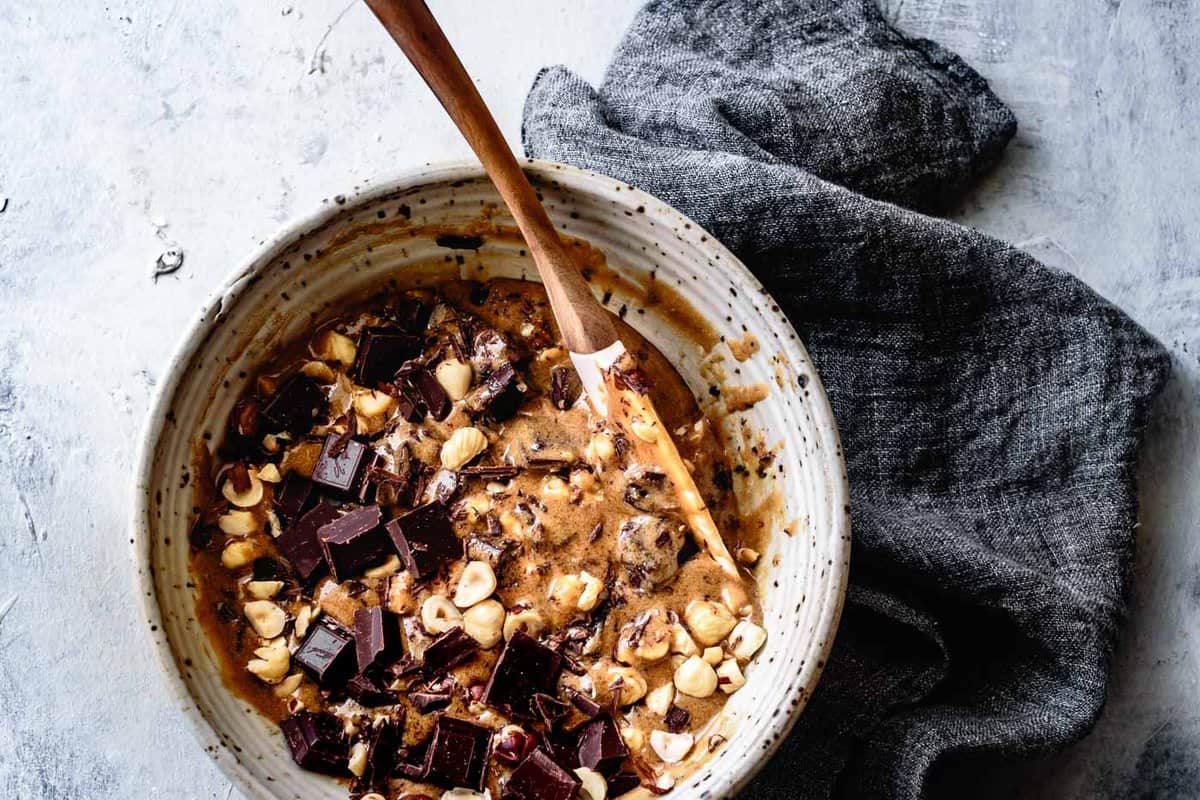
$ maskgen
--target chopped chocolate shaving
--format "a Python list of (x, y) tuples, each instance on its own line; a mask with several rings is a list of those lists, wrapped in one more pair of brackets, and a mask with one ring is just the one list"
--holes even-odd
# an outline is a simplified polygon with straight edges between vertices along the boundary
[[(355, 499), (362, 503), (369, 484), (364, 478), (368, 467), (372, 465), (374, 454), (367, 446), (357, 440), (347, 439), (332, 433), (327, 436), (321, 452), (312, 473), (313, 482), (338, 492), (350, 499)], [(339, 446), (343, 448), (339, 454), (334, 452)]]
[(540, 470), (544, 470), (553, 472), (567, 469), (575, 463), (574, 459), (566, 456), (552, 455), (531, 455), (527, 457), (526, 465), (529, 469)]
[(280, 727), (295, 762), (304, 769), (335, 775), (347, 774), (348, 750), (341, 722), (332, 714), (301, 711), (279, 723)]
[(362, 673), (381, 665), (393, 662), (404, 654), (404, 639), (399, 616), (378, 606), (357, 609), (354, 618), (354, 630), (358, 671)]
[(587, 540), (589, 544), (597, 541), (603, 533), (604, 527), (604, 521), (602, 520), (597, 522), (590, 533)]
[(552, 404), (560, 410), (567, 410), (573, 406), (578, 399), (582, 391), (582, 385), (574, 369), (565, 365), (557, 365), (551, 369), (551, 379), (550, 396)]
[(531, 704), (538, 717), (549, 728), (553, 728), (568, 714), (570, 708), (568, 704), (551, 695), (539, 692), (534, 694), (531, 699)]
[(420, 422), (424, 416), (424, 410), (417, 392), (403, 379), (397, 379), (396, 381), (381, 385), (382, 390), (396, 398), (399, 416), (411, 423)]
[(286, 580), (291, 577), (291, 573), (285, 564), (274, 558), (267, 556), (263, 556), (255, 559), (252, 564), (252, 576), (254, 581)]
[(261, 415), (272, 432), (286, 431), (295, 434), (304, 434), (309, 428), (325, 405), (326, 399), (324, 391), (313, 379), (301, 373), (296, 373), (284, 380), (262, 410)]
[(381, 527), (382, 515), (378, 504), (357, 509), (322, 526), (318, 531), (318, 539), (335, 580), (344, 581), (368, 567), (381, 561), (392, 549), (386, 533)]
[(574, 774), (561, 766), (544, 750), (539, 748), (531, 753), (512, 773), (504, 787), (502, 800), (571, 800), (575, 798), (581, 784), (580, 779)]
[(374, 708), (396, 704), (398, 700), (397, 695), (382, 684), (380, 680), (372, 673), (361, 673), (351, 678), (347, 683), (345, 688), (346, 694), (365, 707)]
[(323, 689), (338, 689), (346, 684), (355, 671), (356, 661), (354, 635), (335, 623), (326, 620), (311, 627), (309, 634), (293, 656), (293, 660), (312, 676)]
[(333, 435), (337, 437), (328, 445), (328, 455), (332, 458), (339, 458), (346, 450), (348, 445), (357, 434), (357, 414), (348, 412), (337, 419), (334, 425), (344, 427), (344, 431)]
[(276, 544), (280, 551), (291, 563), (297, 575), (304, 581), (308, 581), (326, 568), (325, 552), (318, 538), (318, 529), (338, 518), (338, 506), (332, 501), (324, 497), (316, 506), (298, 519), (295, 524), (276, 539)]
[(423, 667), (427, 672), (442, 673), (472, 658), (478, 649), (478, 645), (473, 638), (466, 634), (461, 627), (455, 626), (441, 634), (426, 647), (423, 656)]
[(449, 788), (460, 787), (481, 791), (484, 784), (491, 741), (491, 730), (460, 719), (443, 716), (437, 720), (429, 746), (427, 761), (428, 767), (427, 781)]
[(273, 500), (276, 514), (284, 525), (290, 525), (306, 510), (313, 495), (313, 482), (296, 472), (289, 472), (275, 490)]
[(628, 755), (629, 751), (614, 719), (609, 713), (589, 721), (581, 729), (578, 739), (579, 760), (582, 766), (594, 769), (604, 774), (610, 774), (618, 770)]
[(451, 692), (410, 691), (407, 695), (408, 699), (416, 711), (421, 714), (427, 714), (444, 709), (450, 705), (452, 698)]
[(397, 323), (406, 333), (415, 334), (423, 332), (427, 327), (433, 308), (432, 304), (427, 303), (416, 297), (407, 296), (399, 298), (392, 309), (392, 315)]
[(421, 352), (422, 342), (419, 337), (393, 330), (376, 328), (365, 331), (359, 341), (356, 359), (351, 371), (351, 375), (356, 383), (364, 386), (373, 387), (392, 380), (401, 365)]
[(672, 705), (664, 717), (663, 722), (668, 731), (673, 733), (677, 733), (687, 727), (690, 721), (690, 713), (686, 710), (676, 705)]
[(540, 644), (522, 631), (517, 631), (507, 643), (498, 660), (489, 679), (484, 700), (488, 704), (504, 712), (510, 716), (525, 719), (535, 719), (536, 715), (531, 703), (532, 695), (539, 692), (553, 694), (562, 664), (562, 656), (553, 650)]
[(514, 477), (522, 471), (519, 467), (512, 465), (470, 465), (464, 467), (459, 470), (459, 475), (466, 475), (480, 478), (488, 480), (496, 480)]
[(446, 561), (462, 557), (463, 545), (454, 532), (448, 517), (448, 511), (442, 504), (434, 502), (420, 506), (394, 519), (386, 525), (386, 529), (402, 561), (414, 581), (423, 580), (435, 574)]
[(478, 414), (486, 412), (492, 417), (498, 420), (506, 419), (516, 413), (522, 394), (517, 384), (516, 370), (511, 363), (505, 362), (485, 377), (481, 383), (469, 392), (463, 400), (464, 407), (472, 413)]
[(501, 543), (499, 544), (475, 537), (466, 540), (466, 559), (487, 562), (495, 571), (500, 569), (509, 550)]

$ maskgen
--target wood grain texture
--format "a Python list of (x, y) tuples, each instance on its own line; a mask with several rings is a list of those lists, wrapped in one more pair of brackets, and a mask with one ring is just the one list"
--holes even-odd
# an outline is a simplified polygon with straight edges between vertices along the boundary
[(564, 341), (570, 351), (583, 354), (596, 352), (618, 340), (614, 325), (583, 279), (567, 247), (562, 243), (533, 188), (507, 144), (492, 115), (427, 5), (421, 0), (365, 0), (369, 6), (429, 86), (487, 170), (521, 229), (549, 297)]

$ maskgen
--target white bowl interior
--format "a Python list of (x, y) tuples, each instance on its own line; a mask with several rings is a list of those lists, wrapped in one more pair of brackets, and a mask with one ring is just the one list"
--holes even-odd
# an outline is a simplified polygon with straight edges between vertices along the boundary
[[(759, 283), (711, 236), (657, 199), (603, 176), (548, 162), (531, 162), (529, 168), (556, 225), (602, 250), (617, 281), (609, 307), (627, 306), (627, 320), (671, 358), (700, 398), (717, 368), (730, 384), (767, 384), (769, 396), (746, 412), (723, 417), (722, 426), (734, 460), (752, 468), (738, 484), (743, 510), (777, 495), (776, 531), (761, 561), (758, 575), (769, 641), (747, 672), (748, 684), (733, 695), (717, 728), (729, 741), (676, 792), (683, 797), (722, 797), (742, 786), (773, 751), (809, 697), (824, 663), (841, 609), (849, 557), (848, 499), (839, 442), (823, 389), (794, 330)], [(250, 374), (274, 344), (306, 329), (312, 310), (337, 305), (393, 278), (406, 285), (447, 275), (537, 277), (519, 239), (486, 233), (513, 223), (477, 164), (429, 169), (329, 200), (315, 216), (278, 234), (226, 283), (193, 326), (163, 383), (147, 431), (136, 495), (135, 528), (146, 606), (173, 682), (207, 752), (253, 797), (343, 798), (344, 787), (294, 767), (276, 728), (224, 688), (216, 656), (196, 619), (188, 571), (188, 527), (193, 514), (194, 447), (212, 445)], [(680, 316), (666, 304), (644, 303), (644, 295), (630, 289), (646, 279), (652, 269), (657, 283), (673, 288), (728, 341), (754, 334), (761, 351), (739, 364), (723, 342), (710, 354), (680, 331)], [(432, 235), (412, 230), (433, 225), (455, 226), (485, 232), (482, 249), (466, 252), (439, 247)], [(779, 455), (764, 479), (755, 474), (756, 456), (748, 450), (757, 443), (774, 448)]]

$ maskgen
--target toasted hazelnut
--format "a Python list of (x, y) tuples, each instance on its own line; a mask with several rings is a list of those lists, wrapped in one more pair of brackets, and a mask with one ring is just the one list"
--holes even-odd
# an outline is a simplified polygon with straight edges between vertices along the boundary
[(630, 422), (630, 430), (637, 438), (652, 445), (658, 441), (659, 432), (656, 424), (649, 420), (645, 420), (639, 417), (634, 417)]
[(316, 336), (311, 343), (310, 348), (314, 356), (323, 361), (335, 361), (346, 367), (352, 366), (355, 360), (357, 349), (354, 341), (348, 337), (332, 329), (327, 329)]
[(311, 477), (313, 471), (322, 451), (322, 443), (305, 441), (297, 444), (286, 451), (281, 459), (280, 468), (284, 473), (294, 472), (304, 477)]
[(223, 550), (221, 556), (222, 565), (229, 569), (236, 569), (248, 565), (261, 554), (261, 547), (256, 543), (249, 540), (236, 540), (228, 543)]
[(621, 729), (620, 733), (628, 748), (633, 753), (638, 753), (645, 747), (645, 738), (643, 733), (640, 729), (630, 726)]
[(456, 471), (467, 464), (485, 450), (488, 444), (486, 436), (479, 429), (472, 427), (458, 428), (443, 444), (440, 453), (440, 458), (443, 468)]
[(218, 526), (221, 531), (232, 536), (245, 536), (258, 531), (261, 527), (256, 515), (249, 511), (234, 510), (221, 515), (218, 519)]
[(308, 605), (304, 605), (297, 610), (293, 627), (293, 632), (298, 639), (303, 639), (307, 634), (310, 623), (319, 616), (320, 612), (318, 608)]
[(268, 600), (276, 596), (282, 589), (284, 585), (282, 581), (274, 580), (268, 580), (264, 581), (250, 581), (245, 584), (246, 593), (251, 597), (257, 600)]
[(736, 625), (736, 619), (726, 606), (708, 600), (693, 600), (687, 607), (684, 613), (684, 619), (691, 634), (698, 643), (705, 646), (713, 645), (723, 640)]
[(731, 655), (739, 661), (746, 662), (762, 647), (768, 637), (765, 629), (749, 620), (742, 620), (734, 627), (728, 639), (728, 647)]
[(497, 588), (497, 579), (492, 567), (486, 561), (470, 561), (465, 566), (459, 578), (453, 600), (454, 604), (461, 609), (469, 608), (491, 596)]
[(583, 587), (576, 604), (577, 608), (581, 611), (588, 612), (594, 610), (597, 606), (604, 589), (604, 581), (584, 570), (580, 573), (579, 577)]
[(249, 475), (250, 486), (243, 492), (237, 492), (231, 480), (225, 480), (222, 486), (222, 494), (232, 505), (242, 508), (248, 508), (256, 506), (262, 501), (264, 494), (262, 481), (254, 475)]
[(541, 499), (545, 502), (566, 502), (570, 496), (570, 492), (566, 483), (560, 478), (556, 476), (549, 476), (543, 482), (540, 495)]
[(511, 511), (505, 511), (500, 514), (499, 519), (500, 524), (503, 531), (508, 537), (520, 540), (526, 539), (529, 534), (522, 522)]
[[(439, 800), (491, 800), (490, 792), (484, 794), (462, 787), (455, 787), (442, 793)], [(419, 800), (420, 796), (413, 796), (409, 795), (401, 800)]]
[(586, 491), (593, 489), (596, 485), (596, 479), (594, 475), (591, 471), (584, 469), (577, 469), (572, 472), (570, 476), (570, 483), (580, 489)]
[(505, 609), (497, 600), (489, 599), (472, 606), (463, 613), (463, 630), (483, 648), (488, 649), (498, 644), (502, 638), (505, 618)]
[(251, 626), (258, 635), (265, 639), (273, 639), (281, 634), (287, 621), (287, 614), (281, 607), (268, 600), (255, 600), (246, 603), (243, 608), (244, 614)]
[(726, 693), (731, 694), (743, 686), (747, 682), (736, 660), (731, 658), (724, 661), (717, 667), (715, 671), (717, 675), (720, 688)]
[(529, 609), (508, 614), (503, 624), (503, 637), (507, 642), (519, 629), (534, 638), (540, 636), (545, 626), (545, 621), (539, 613), (532, 609)]
[(412, 591), (413, 581), (408, 571), (392, 575), (388, 579), (386, 598), (387, 609), (398, 614), (407, 614), (412, 613), (416, 606), (416, 601)]
[(278, 643), (257, 648), (254, 652), (256, 658), (250, 660), (247, 664), (247, 670), (263, 681), (269, 684), (276, 684), (283, 680), (287, 673), (290, 666), (290, 654), (286, 645), (282, 640)]
[(672, 682), (666, 682), (647, 693), (645, 700), (645, 704), (648, 709), (654, 713), (665, 716), (670, 709), (674, 702), (676, 689)]
[(448, 599), (444, 596), (435, 594), (428, 597), (423, 603), (421, 609), (421, 621), (424, 628), (431, 634), (440, 634), (462, 624), (462, 615), (458, 608)]
[(718, 664), (724, 659), (724, 654), (721, 647), (717, 646), (711, 646), (704, 649), (700, 657), (707, 663), (715, 667)]
[(536, 747), (537, 742), (534, 736), (518, 726), (509, 724), (505, 726), (493, 736), (493, 756), (502, 763), (511, 766), (519, 764)]
[(632, 667), (615, 665), (608, 668), (606, 677), (608, 688), (619, 696), (618, 703), (622, 706), (632, 705), (645, 696), (648, 688), (647, 681), (640, 671)]
[(760, 557), (760, 553), (758, 551), (748, 547), (740, 547), (736, 552), (736, 556), (739, 562), (744, 565), (751, 566), (757, 563)]
[(361, 777), (364, 773), (366, 769), (368, 757), (368, 746), (366, 742), (360, 741), (355, 743), (351, 746), (348, 762), (348, 769), (355, 777)]
[(604, 464), (612, 460), (615, 455), (615, 447), (612, 438), (604, 433), (599, 433), (592, 437), (585, 449), (585, 456), (589, 461)]
[(396, 402), (392, 396), (382, 391), (364, 389), (355, 391), (353, 398), (353, 405), (356, 412), (364, 417), (371, 418), (387, 418), (395, 408)]
[(321, 383), (327, 384), (332, 383), (336, 380), (335, 372), (325, 363), (321, 361), (308, 361), (301, 367), (300, 372), (305, 375)]
[(586, 767), (575, 768), (574, 773), (579, 779), (581, 783), (578, 792), (578, 800), (607, 800), (607, 783), (602, 775), (594, 770)]
[(691, 697), (704, 698), (711, 696), (717, 687), (718, 681), (717, 676), (711, 665), (706, 662), (698, 656), (690, 656), (675, 671), (673, 680), (677, 690)]
[(652, 663), (662, 660), (668, 655), (672, 636), (671, 626), (666, 621), (666, 615), (660, 609), (651, 609), (637, 616), (622, 627), (617, 643), (617, 659), (627, 664)]
[(273, 463), (267, 463), (254, 473), (260, 480), (270, 483), (278, 483), (282, 480), (282, 476), (279, 471), (278, 467)]
[(692, 734), (686, 733), (672, 733), (660, 730), (655, 730), (650, 733), (650, 746), (663, 762), (670, 764), (676, 764), (683, 760), (691, 750), (694, 744), (694, 738)]
[(461, 400), (468, 392), (472, 383), (473, 373), (471, 365), (454, 359), (447, 359), (438, 364), (435, 370), (435, 378), (452, 401)]
[(572, 609), (578, 608), (584, 589), (584, 584), (579, 576), (571, 574), (556, 575), (548, 590), (548, 597), (556, 605)]
[(677, 623), (672, 626), (672, 637), (670, 653), (686, 656), (696, 655), (700, 653), (700, 649), (693, 638), (683, 626)]
[(275, 685), (272, 691), (274, 696), (278, 698), (286, 697), (294, 692), (299, 688), (303, 681), (303, 675), (300, 673), (294, 673), (282, 679), (279, 683)]
[(363, 573), (364, 577), (377, 579), (386, 577), (400, 571), (402, 564), (398, 556), (392, 553), (382, 564), (366, 569)]
[(743, 616), (750, 613), (752, 607), (749, 603), (749, 598), (744, 588), (739, 583), (725, 583), (721, 590), (721, 597), (724, 604), (734, 615)]

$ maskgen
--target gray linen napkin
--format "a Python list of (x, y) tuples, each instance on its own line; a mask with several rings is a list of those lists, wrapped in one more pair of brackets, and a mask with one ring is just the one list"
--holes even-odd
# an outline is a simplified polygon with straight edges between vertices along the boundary
[(824, 379), (840, 426), (849, 465), (855, 535), (849, 601), (829, 665), (817, 692), (789, 740), (744, 797), (921, 797), (935, 767), (1050, 752), (1086, 734), (1104, 702), (1108, 665), (1128, 589), (1136, 510), (1135, 458), (1148, 407), (1169, 372), (1166, 352), (1130, 319), (1077, 280), (978, 232), (908, 210), (942, 208), (996, 161), (1016, 128), (1014, 117), (965, 62), (933, 42), (909, 38), (888, 25), (870, 0), (660, 0), (639, 13), (597, 91), (560, 66), (540, 72), (527, 100), (523, 133), (528, 154), (584, 166), (635, 184), (681, 209), (728, 244), (768, 287), (802, 334)]

